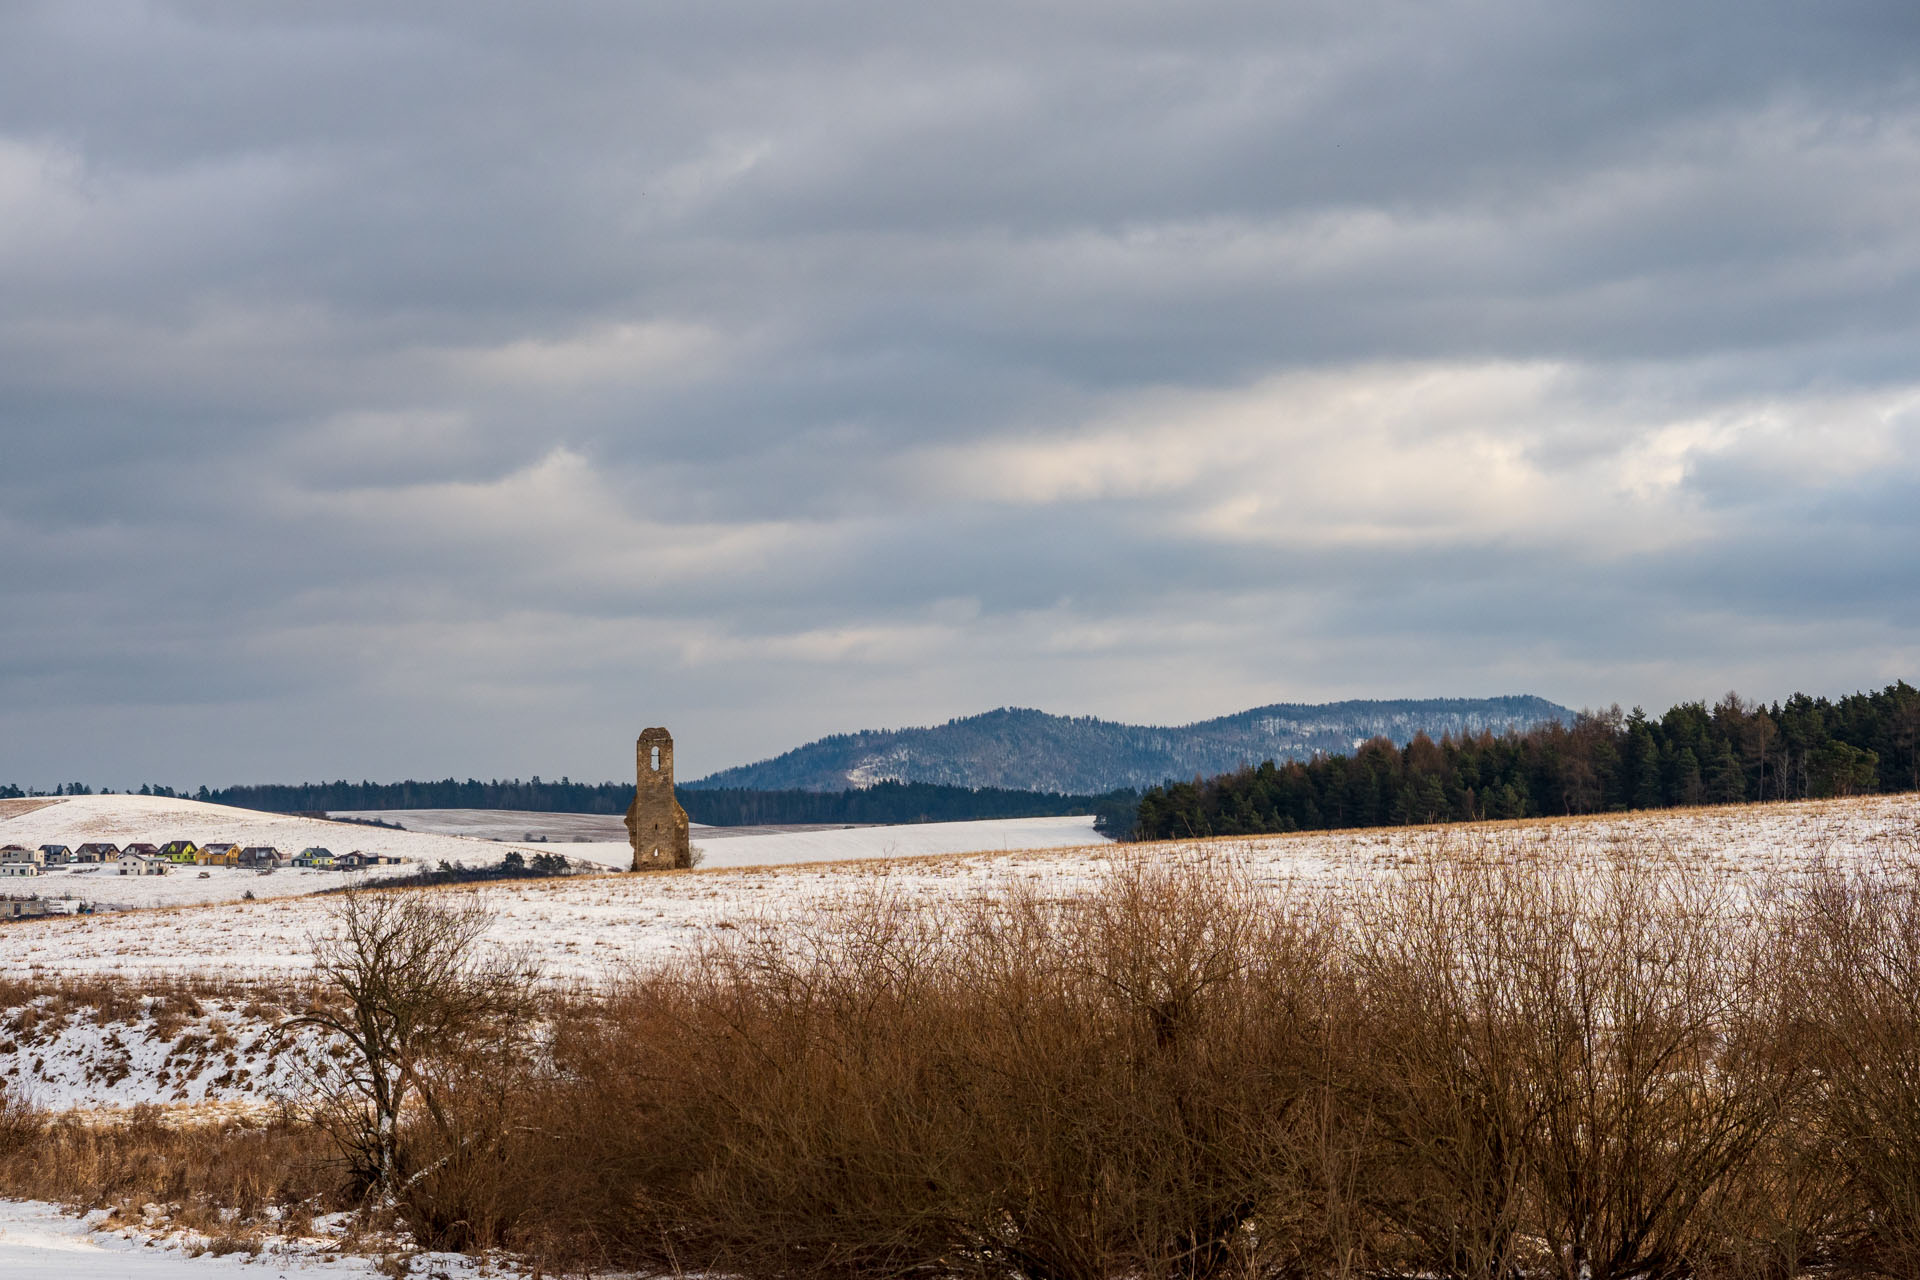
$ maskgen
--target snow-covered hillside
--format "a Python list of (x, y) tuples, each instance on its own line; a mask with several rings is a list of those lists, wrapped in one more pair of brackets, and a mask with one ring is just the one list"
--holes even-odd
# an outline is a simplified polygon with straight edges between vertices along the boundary
[(277, 1034), (276, 1025), (290, 1013), (291, 992), (276, 996), (268, 989), (222, 997), (176, 989), (104, 1012), (65, 991), (50, 991), (0, 1014), (0, 1083), (40, 1107), (55, 1110), (203, 1104), (240, 1099), (256, 1102), (283, 1096), (298, 1097), (309, 1075), (315, 1040)]
[[(509, 847), (530, 853), (546, 851), (546, 845), (488, 841), (275, 814), (166, 797), (106, 795), (64, 798), (11, 815), (0, 809), (0, 844), (39, 845), (56, 842), (73, 848), (91, 842), (163, 844), (176, 839), (270, 845), (290, 854), (315, 845), (342, 854), (356, 849), (420, 862), (463, 861), (471, 865), (497, 862)], [(303, 894), (340, 885), (351, 876), (373, 878), (412, 870), (406, 866), (350, 872), (283, 869), (265, 877), (250, 870), (212, 868), (203, 880), (197, 868), (177, 868), (163, 876), (119, 876), (111, 866), (50, 868), (46, 875), (0, 884), (0, 891), (56, 898), (68, 896), (115, 907), (182, 905), (237, 900), (250, 891), (257, 899)]]

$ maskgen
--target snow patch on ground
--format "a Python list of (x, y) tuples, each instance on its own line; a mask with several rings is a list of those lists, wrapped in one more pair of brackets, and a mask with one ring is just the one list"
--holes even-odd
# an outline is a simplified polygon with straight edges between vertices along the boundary
[[(329, 1241), (318, 1239), (272, 1241), (259, 1255), (237, 1252), (224, 1256), (203, 1252), (214, 1242), (187, 1231), (167, 1234), (131, 1226), (108, 1229), (104, 1214), (73, 1215), (44, 1202), (0, 1199), (0, 1275), (10, 1280), (210, 1280), (222, 1276), (310, 1276), (318, 1280), (368, 1280), (385, 1275), (376, 1258), (338, 1255)], [(460, 1280), (485, 1274), (518, 1274), (515, 1269), (503, 1269), (499, 1261), (436, 1253), (410, 1255), (414, 1274)]]
[(51, 992), (0, 1014), (0, 1083), (35, 1105), (50, 1110), (124, 1108), (142, 1104), (181, 1106), (299, 1096), (310, 1071), (316, 1039), (282, 1037), (275, 1029), (289, 1011), (250, 999), (195, 998), (181, 993), (142, 997), (137, 1011), (105, 1017), (98, 1008)]

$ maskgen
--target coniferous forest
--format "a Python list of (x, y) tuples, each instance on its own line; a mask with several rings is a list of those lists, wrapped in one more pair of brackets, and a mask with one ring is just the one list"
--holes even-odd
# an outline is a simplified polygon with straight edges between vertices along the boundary
[(1903, 680), (1882, 690), (1832, 700), (1800, 694), (1766, 707), (1729, 694), (1715, 705), (1684, 702), (1656, 718), (1615, 708), (1516, 733), (1416, 738), (1402, 748), (1381, 737), (1364, 743), (1352, 755), (1323, 755), (1306, 762), (1266, 763), (1204, 780), (1166, 783), (1142, 795), (1131, 834), (1142, 840), (1559, 815), (1920, 790), (1920, 692)]

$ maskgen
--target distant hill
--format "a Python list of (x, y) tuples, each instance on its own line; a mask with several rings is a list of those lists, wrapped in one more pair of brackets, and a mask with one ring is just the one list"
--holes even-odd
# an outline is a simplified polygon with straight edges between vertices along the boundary
[(683, 786), (694, 790), (719, 788), (830, 791), (894, 781), (1079, 794), (1155, 786), (1167, 780), (1210, 776), (1266, 760), (1305, 759), (1317, 753), (1348, 753), (1370, 737), (1385, 736), (1402, 745), (1423, 730), (1430, 736), (1524, 729), (1552, 720), (1572, 723), (1573, 711), (1532, 695), (1484, 699), (1367, 700), (1319, 704), (1276, 704), (1179, 727), (1137, 726), (1084, 717), (1062, 717), (1031, 709), (1005, 708), (931, 727), (865, 731), (827, 737), (761, 762), (723, 770)]

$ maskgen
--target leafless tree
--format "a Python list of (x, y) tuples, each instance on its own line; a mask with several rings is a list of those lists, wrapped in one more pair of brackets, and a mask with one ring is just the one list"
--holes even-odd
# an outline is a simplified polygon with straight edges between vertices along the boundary
[(357, 890), (343, 894), (333, 914), (333, 932), (315, 940), (316, 975), (334, 997), (283, 1023), (285, 1032), (317, 1032), (328, 1044), (313, 1072), (318, 1119), (343, 1149), (363, 1187), (390, 1196), (410, 1174), (402, 1144), (403, 1122), (422, 1115), (445, 1145), (457, 1126), (446, 1105), (452, 1082), (482, 1061), (510, 1071), (516, 1045), (525, 1045), (537, 968), (522, 954), (485, 943), (493, 917), (476, 895)]

